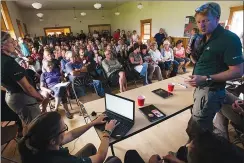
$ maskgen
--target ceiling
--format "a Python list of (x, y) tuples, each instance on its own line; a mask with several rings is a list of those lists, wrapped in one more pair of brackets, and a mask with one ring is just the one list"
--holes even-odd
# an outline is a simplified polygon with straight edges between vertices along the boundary
[(70, 10), (74, 8), (72, 7), (76, 7), (76, 9), (83, 10), (95, 10), (94, 6), (93, 6), (96, 2), (101, 3), (104, 8), (104, 10), (109, 10), (114, 8), (118, 5), (121, 5), (126, 2), (129, 2), (129, 0), (88, 0), (16, 0), (17, 5), (21, 8), (26, 9), (33, 9), (32, 5), (31, 4), (35, 2), (38, 2), (42, 4), (42, 10)]

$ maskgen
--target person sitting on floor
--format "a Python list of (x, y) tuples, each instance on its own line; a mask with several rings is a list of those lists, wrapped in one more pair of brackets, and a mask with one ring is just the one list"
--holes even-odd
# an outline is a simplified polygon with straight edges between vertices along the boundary
[(106, 58), (102, 61), (102, 66), (105, 71), (107, 77), (110, 82), (114, 85), (116, 85), (118, 82), (120, 86), (120, 92), (123, 92), (127, 90), (127, 83), (125, 73), (123, 69), (123, 67), (117, 59), (111, 57), (111, 51), (107, 50), (106, 49), (105, 54)]
[(112, 156), (108, 157), (106, 161), (105, 161), (107, 154), (109, 146), (110, 134), (116, 126), (116, 120), (112, 120), (105, 125), (105, 130), (101, 139), (101, 143), (99, 147), (98, 152), (94, 145), (90, 143), (85, 146), (81, 149), (74, 155), (70, 155), (68, 148), (61, 147), (64, 145), (74, 140), (84, 134), (88, 130), (95, 125), (103, 124), (107, 122), (103, 120), (106, 117), (103, 115), (99, 116), (98, 118), (91, 122), (83, 126), (74, 129), (68, 132), (68, 126), (64, 122), (61, 116), (58, 112), (47, 112), (40, 115), (30, 123), (27, 134), (22, 138), (18, 145), (18, 149), (23, 163), (87, 163), (103, 163), (101, 162), (110, 163), (121, 163), (118, 157)]
[(55, 106), (54, 111), (58, 111), (58, 107), (61, 101), (65, 111), (66, 115), (67, 118), (72, 119), (73, 117), (71, 113), (69, 112), (67, 102), (67, 95), (66, 86), (55, 86), (58, 84), (62, 81), (62, 77), (60, 72), (58, 69), (54, 69), (54, 65), (52, 61), (48, 61), (46, 65), (44, 65), (47, 72), (42, 73), (41, 75), (40, 82), (40, 86), (41, 90), (45, 92), (45, 94), (41, 94), (45, 96), (44, 97), (48, 98), (49, 96), (53, 96), (55, 99)]
[(135, 70), (139, 73), (140, 73), (140, 76), (142, 76), (144, 81), (143, 82), (144, 86), (145, 85), (149, 84), (148, 79), (148, 64), (147, 62), (143, 63), (143, 60), (140, 54), (140, 48), (138, 44), (139, 43), (135, 43), (133, 47), (133, 51), (134, 52), (130, 53), (129, 58), (132, 65)]
[(156, 74), (158, 81), (161, 81), (162, 80), (162, 76), (160, 67), (155, 63), (153, 61), (150, 55), (147, 50), (147, 45), (143, 44), (141, 47), (141, 49), (143, 61), (148, 63), (148, 82), (151, 83), (152, 83), (152, 80), (154, 72), (156, 72)]
[(69, 53), (70, 62), (66, 64), (66, 71), (69, 75), (69, 79), (71, 82), (77, 77), (84, 79), (83, 81), (84, 81), (82, 85), (75, 87), (75, 91), (78, 97), (78, 98), (85, 95), (85, 86), (91, 86), (95, 89), (97, 94), (101, 97), (105, 96), (104, 95), (104, 90), (102, 86), (101, 81), (97, 80), (92, 80), (87, 72), (87, 68), (78, 58), (73, 52)]
[(163, 43), (163, 48), (161, 49), (161, 53), (164, 58), (165, 62), (164, 61), (165, 65), (166, 78), (169, 78), (171, 76), (176, 76), (178, 69), (179, 62), (178, 64), (178, 62), (174, 60), (174, 56), (173, 51), (170, 47), (170, 42), (167, 40), (166, 39)]
[(190, 59), (186, 57), (185, 52), (185, 50), (183, 46), (183, 42), (182, 40), (178, 40), (176, 43), (176, 47), (173, 48), (175, 60), (179, 63), (178, 69), (178, 73), (181, 73), (183, 69), (184, 74), (186, 71), (187, 66), (190, 64)]

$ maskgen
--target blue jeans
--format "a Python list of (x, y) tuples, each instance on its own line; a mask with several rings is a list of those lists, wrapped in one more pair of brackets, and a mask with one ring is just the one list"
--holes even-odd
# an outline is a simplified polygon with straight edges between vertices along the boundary
[(164, 62), (165, 68), (165, 70), (169, 70), (171, 65), (173, 64), (172, 61), (166, 61)]
[[(105, 93), (104, 88), (103, 89), (101, 81), (97, 80), (93, 80), (93, 82), (87, 84), (88, 87), (93, 87), (95, 90), (98, 96), (103, 97), (104, 97)], [(77, 95), (78, 98), (82, 96), (85, 96), (85, 87), (87, 86), (83, 85), (78, 87), (76, 85), (75, 90), (75, 91)]]
[(140, 73), (140, 76), (144, 77), (144, 84), (148, 84), (148, 63), (143, 63), (142, 65), (143, 67)]

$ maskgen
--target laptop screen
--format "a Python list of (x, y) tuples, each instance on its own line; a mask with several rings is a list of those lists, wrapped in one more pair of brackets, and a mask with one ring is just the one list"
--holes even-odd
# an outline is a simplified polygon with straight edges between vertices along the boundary
[(134, 120), (134, 101), (129, 100), (116, 96), (109, 94), (105, 94), (105, 100), (106, 106), (106, 110), (108, 110), (118, 114), (129, 119)]

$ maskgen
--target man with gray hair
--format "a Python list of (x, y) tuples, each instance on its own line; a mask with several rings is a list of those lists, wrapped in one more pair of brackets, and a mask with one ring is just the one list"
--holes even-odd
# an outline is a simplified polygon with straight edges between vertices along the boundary
[(226, 81), (241, 77), (243, 73), (243, 67), (242, 69), (243, 62), (241, 44), (240, 40), (237, 35), (229, 31), (224, 29), (219, 23), (221, 13), (221, 9), (219, 4), (212, 2), (208, 2), (199, 7), (195, 11), (195, 17), (197, 25), (203, 36), (202, 40), (197, 50), (197, 62), (193, 71), (193, 75), (189, 76), (189, 79), (185, 80), (186, 83), (196, 88), (194, 92), (194, 102), (191, 119), (199, 123), (201, 127), (207, 129), (211, 131), (213, 130), (213, 119), (216, 113), (220, 111), (223, 102), (225, 98), (225, 89)]

